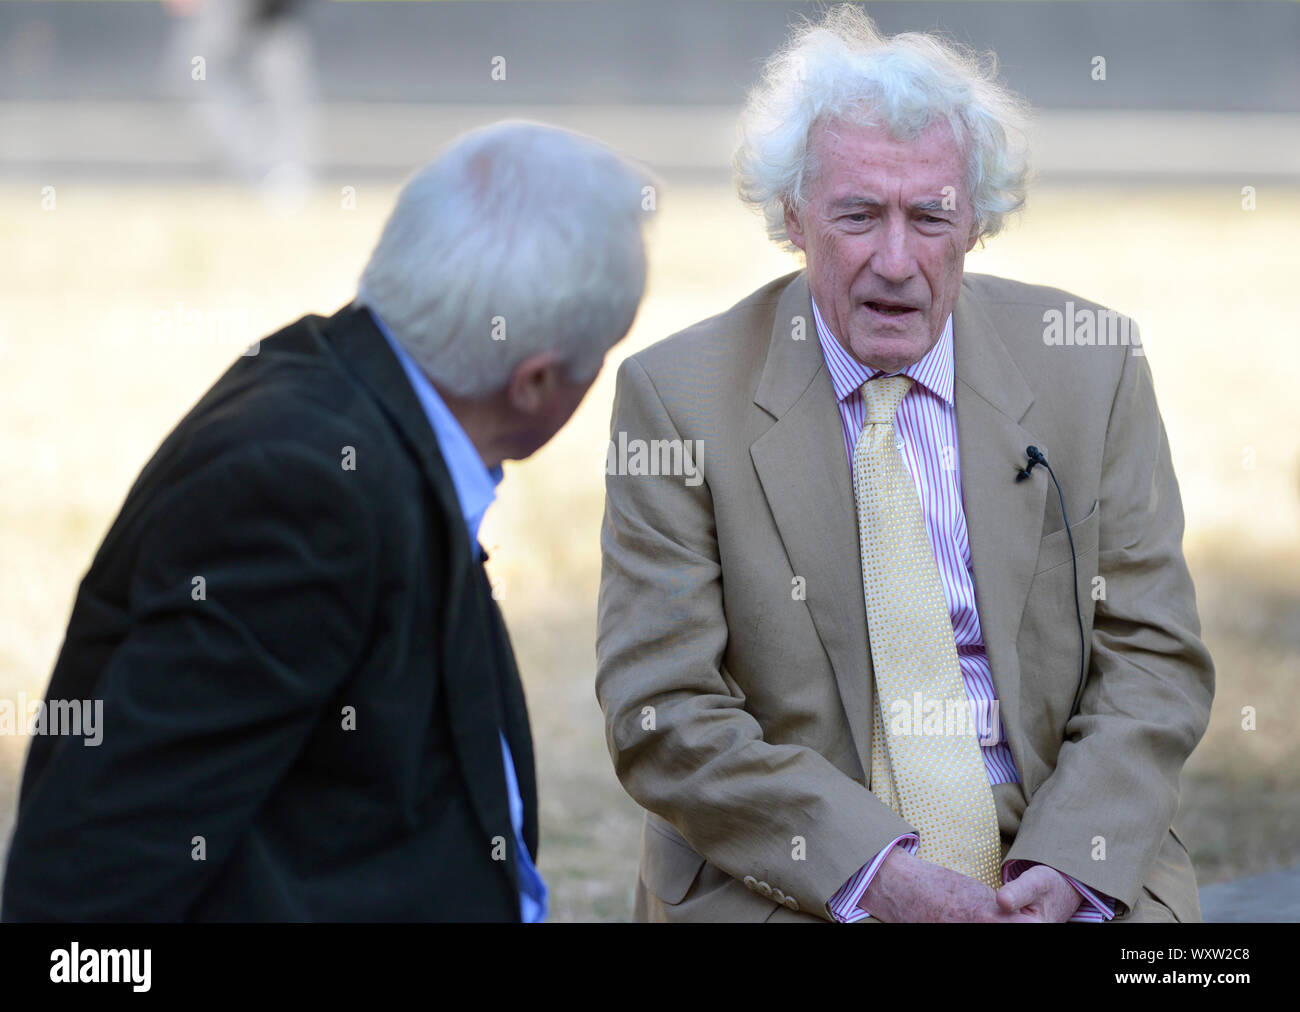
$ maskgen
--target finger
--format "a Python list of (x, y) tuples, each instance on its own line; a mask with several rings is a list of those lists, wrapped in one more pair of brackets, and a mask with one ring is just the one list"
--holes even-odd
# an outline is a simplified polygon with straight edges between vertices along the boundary
[(1007, 912), (1000, 912), (985, 918), (989, 923), (1041, 923), (1044, 919), (1040, 914), (1030, 909)]
[(1061, 891), (1060, 902), (1053, 904), (1054, 921), (1064, 922), (1069, 920), (1083, 904), (1081, 895), (1071, 887), (1069, 894)]
[(996, 897), (1000, 907), (1007, 911), (1018, 910), (1041, 899), (1046, 891), (1046, 885), (1031, 870), (997, 890)]

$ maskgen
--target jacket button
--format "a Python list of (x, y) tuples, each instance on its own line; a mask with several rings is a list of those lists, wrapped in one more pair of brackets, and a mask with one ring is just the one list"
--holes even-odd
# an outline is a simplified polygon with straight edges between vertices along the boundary
[(771, 886), (764, 881), (759, 881), (757, 884), (757, 891), (765, 897), (770, 898), (773, 891)]
[(772, 895), (773, 900), (778, 903), (783, 904), (785, 900), (785, 894), (778, 888), (773, 888)]
[(744, 877), (743, 882), (746, 887), (752, 890), (756, 891), (757, 881), (751, 874)]
[(798, 911), (799, 909), (797, 902), (793, 896), (789, 896), (787, 895), (783, 902), (786, 907), (793, 911)]

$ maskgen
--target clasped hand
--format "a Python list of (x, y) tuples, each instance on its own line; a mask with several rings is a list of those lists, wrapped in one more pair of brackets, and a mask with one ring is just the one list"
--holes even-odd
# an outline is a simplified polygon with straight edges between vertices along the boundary
[(914, 856), (896, 847), (885, 859), (863, 897), (860, 905), (879, 920), (889, 922), (990, 922), (1011, 923), (1066, 922), (1078, 909), (1082, 898), (1065, 876), (1046, 865), (1034, 865), (1013, 881), (996, 890), (973, 878)]

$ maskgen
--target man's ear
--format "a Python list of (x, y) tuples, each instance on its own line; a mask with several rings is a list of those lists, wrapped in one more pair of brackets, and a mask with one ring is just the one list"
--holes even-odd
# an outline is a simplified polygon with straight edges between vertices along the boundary
[(509, 404), (521, 414), (530, 415), (538, 414), (545, 409), (563, 378), (563, 369), (560, 355), (553, 351), (543, 351), (529, 356), (516, 365), (511, 374), (506, 391)]
[(787, 235), (793, 244), (806, 253), (806, 240), (799, 217), (791, 205), (787, 202), (784, 206), (784, 218)]

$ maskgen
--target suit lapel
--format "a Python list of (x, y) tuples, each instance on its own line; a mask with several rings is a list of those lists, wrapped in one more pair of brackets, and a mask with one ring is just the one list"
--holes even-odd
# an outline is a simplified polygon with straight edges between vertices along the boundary
[(1020, 670), (1016, 640), (1036, 562), (1047, 487), (1046, 473), (1035, 472), (1031, 481), (1015, 482), (1015, 472), (1026, 463), (1025, 447), (1040, 441), (1020, 423), (1035, 398), (985, 310), (964, 284), (954, 313), (955, 399), (963, 504), (968, 531), (978, 614), (992, 675), (1011, 750), (1022, 779), (1025, 775), (1027, 754), (1020, 718)]
[[(856, 513), (838, 406), (814, 328), (808, 284), (802, 271), (788, 285), (779, 300), (764, 369), (753, 402), (776, 419), (773, 425), (751, 445), (751, 457), (795, 575), (806, 578), (806, 604), (832, 666), (864, 776), (869, 775), (873, 698), (873, 679), (865, 617)], [(803, 316), (802, 340), (792, 339), (796, 316)]]
[[(836, 399), (812, 325), (810, 299), (805, 274), (798, 274), (785, 289), (778, 304), (766, 362), (753, 401), (776, 421), (751, 447), (751, 457), (795, 574), (807, 578), (807, 606), (831, 663), (863, 770), (869, 772), (874, 680), (862, 587), (856, 512)], [(1022, 777), (1026, 768), (1025, 742), (1020, 731), (1020, 671), (1015, 639), (1033, 575), (1046, 492), (1044, 475), (1019, 484), (1013, 479), (1036, 435), (1020, 424), (1035, 398), (989, 317), (964, 285), (954, 314), (955, 400), (964, 510), (970, 544), (978, 613), (1010, 748)], [(792, 319), (802, 314), (807, 340), (792, 340)], [(825, 508), (809, 508), (814, 489)]]
[[(347, 307), (325, 322), (325, 334), (345, 365), (389, 419), (411, 451), (436, 497), (441, 539), (446, 548), (441, 670), (455, 747), (475, 812), (486, 835), (514, 840), (506, 790), (504, 764), (498, 733), (503, 710), (496, 679), (483, 677), (483, 659), (493, 657), (492, 643), (466, 641), (473, 631), (492, 628), (475, 581), (485, 578), (478, 560), (472, 558), (459, 502), (434, 432), (406, 376), (368, 312)], [(507, 861), (507, 872), (517, 892), (516, 863)], [(530, 819), (535, 820), (535, 802), (524, 796)], [(531, 782), (531, 747), (526, 761)], [(523, 757), (516, 754), (517, 765), (523, 765)]]

